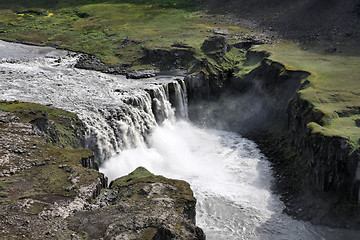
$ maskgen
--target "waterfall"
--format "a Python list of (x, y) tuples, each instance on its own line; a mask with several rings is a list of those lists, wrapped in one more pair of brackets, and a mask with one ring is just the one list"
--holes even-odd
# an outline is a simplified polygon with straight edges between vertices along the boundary
[(77, 113), (81, 120), (85, 123), (87, 130), (85, 147), (92, 149), (95, 154), (96, 160), (100, 163), (126, 149), (142, 146), (146, 144), (147, 137), (154, 128), (166, 120), (174, 121), (176, 116), (187, 118), (187, 110), (186, 87), (182, 76), (155, 77), (144, 79), (128, 79), (124, 76), (118, 75), (111, 75), (94, 71), (73, 68), (79, 56), (78, 54), (51, 48), (46, 48), (9, 43), (0, 41), (0, 69), (2, 74), (0, 84), (0, 93), (1, 99), (27, 101), (56, 107)]
[[(186, 89), (181, 87), (177, 80), (166, 84), (152, 86), (152, 89), (139, 90), (138, 94), (134, 96), (127, 96), (122, 98), (124, 104), (104, 107), (97, 110), (97, 118), (88, 115), (85, 120), (88, 130), (86, 141), (86, 147), (94, 150), (97, 158), (101, 162), (122, 151), (127, 149), (145, 146), (147, 137), (155, 127), (167, 120), (171, 121), (175, 121), (175, 115), (174, 111), (185, 112), (187, 104), (184, 99), (180, 99), (185, 95)], [(172, 108), (169, 98), (168, 84), (175, 85), (175, 98), (180, 102), (184, 102), (176, 110)]]
[[(355, 231), (333, 229), (295, 220), (282, 213), (283, 205), (278, 196), (271, 191), (272, 172), (270, 166), (255, 144), (235, 133), (196, 128), (186, 121), (175, 122), (175, 118), (187, 119), (187, 90), (183, 77), (162, 77), (143, 79), (129, 79), (125, 77), (72, 68), (77, 60), (77, 54), (59, 50), (8, 43), (0, 41), (0, 99), (28, 101), (61, 108), (76, 113), (87, 126), (86, 145), (94, 151), (98, 160), (102, 165), (102, 170), (112, 179), (130, 172), (142, 164), (155, 174), (162, 174), (171, 178), (184, 179), (190, 183), (197, 199), (197, 219), (199, 226), (203, 228), (209, 239), (358, 239), (359, 233)], [(189, 83), (197, 85), (194, 81)]]
[(176, 110), (175, 109), (175, 114), (177, 119), (188, 119), (188, 109), (187, 104), (188, 100), (187, 95), (187, 90), (186, 85), (183, 79), (177, 79), (178, 82), (174, 82), (168, 85), (171, 87), (171, 92), (174, 94), (171, 94), (170, 101), (172, 105)]

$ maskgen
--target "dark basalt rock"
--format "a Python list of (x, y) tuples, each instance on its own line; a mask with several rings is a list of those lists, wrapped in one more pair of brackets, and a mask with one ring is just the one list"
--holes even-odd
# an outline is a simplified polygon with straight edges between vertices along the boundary
[(209, 55), (213, 55), (215, 57), (222, 57), (227, 53), (229, 45), (228, 47), (227, 39), (223, 36), (212, 36), (210, 37), (204, 41), (202, 48), (203, 51)]
[(333, 53), (337, 52), (337, 49), (335, 48), (327, 48), (329, 49), (323, 50), (327, 53)]
[(360, 119), (356, 119), (355, 122), (356, 127), (360, 127)]
[(126, 76), (127, 78), (136, 79), (148, 78), (155, 77), (157, 72), (158, 71), (152, 70), (144, 70), (142, 71), (130, 71), (126, 72)]
[(183, 69), (187, 65), (194, 60), (195, 50), (192, 48), (182, 44), (178, 43), (173, 45), (169, 48), (159, 49), (149, 49), (145, 48), (143, 49), (144, 53), (144, 58), (143, 56), (142, 61), (146, 64), (150, 64), (154, 65), (161, 70)]
[(298, 96), (291, 101), (288, 110), (288, 126), (291, 133), (291, 139), (293, 143), (299, 150), (308, 168), (312, 182), (317, 190), (324, 191), (332, 191), (336, 192), (340, 195), (346, 195), (351, 201), (360, 202), (359, 196), (360, 190), (358, 176), (360, 172), (358, 166), (360, 159), (357, 151), (352, 152), (349, 140), (340, 136), (328, 136), (315, 132), (307, 125), (312, 122), (319, 125), (323, 125), (322, 119), (324, 114), (314, 109), (314, 107), (306, 101)]
[(110, 67), (93, 55), (83, 54), (82, 53), (77, 62), (74, 66), (75, 67), (81, 69), (92, 70), (113, 74), (118, 74), (122, 75), (126, 74), (125, 68), (127, 68), (131, 66), (130, 64), (126, 63), (120, 64), (122, 65), (114, 66)]

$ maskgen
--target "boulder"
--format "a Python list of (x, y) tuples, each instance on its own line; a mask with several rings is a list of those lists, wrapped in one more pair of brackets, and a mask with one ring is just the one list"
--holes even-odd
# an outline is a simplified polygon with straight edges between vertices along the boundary
[(181, 69), (183, 68), (195, 59), (194, 54), (195, 56), (195, 49), (186, 45), (179, 43), (174, 44), (169, 48), (163, 48), (153, 49), (143, 48), (144, 56), (141, 60), (146, 64), (151, 64), (157, 67), (161, 70), (166, 70)]
[(192, 239), (196, 239), (201, 240), (206, 238), (203, 231), (195, 225), (195, 207), (196, 201), (188, 183), (178, 180), (168, 179), (162, 176), (155, 176), (144, 168), (140, 167), (128, 175), (114, 180), (110, 185), (110, 189), (106, 190), (98, 199), (98, 203), (105, 207), (91, 211), (80, 211), (68, 218), (71, 229), (83, 232), (87, 239)]
[(206, 40), (205, 40), (202, 46), (202, 50), (207, 54), (209, 55), (213, 55), (217, 57), (222, 57), (226, 54), (228, 50), (228, 46), (227, 39), (223, 36), (211, 36)]

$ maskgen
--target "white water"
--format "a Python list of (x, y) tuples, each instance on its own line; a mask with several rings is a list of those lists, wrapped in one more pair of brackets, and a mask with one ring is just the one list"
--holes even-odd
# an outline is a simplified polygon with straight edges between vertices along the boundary
[[(208, 239), (355, 239), (359, 239), (359, 232), (317, 227), (304, 222), (294, 220), (282, 213), (283, 206), (278, 196), (273, 194), (270, 189), (273, 180), (268, 163), (260, 153), (255, 144), (234, 133), (202, 129), (196, 128), (187, 122), (167, 123), (162, 126), (157, 125), (158, 120), (173, 118), (166, 84), (175, 81), (175, 94), (179, 117), (187, 118), (185, 84), (171, 77), (134, 80), (119, 76), (114, 76), (92, 71), (81, 70), (72, 68), (77, 56), (65, 51), (0, 42), (0, 99), (29, 101), (50, 105), (72, 111), (78, 114), (89, 128), (88, 145), (104, 159), (115, 154), (121, 153), (106, 162), (102, 169), (111, 179), (127, 174), (139, 166), (143, 166), (154, 173), (173, 178), (183, 179), (189, 182), (198, 200), (197, 209), (197, 224), (204, 229)], [(145, 136), (152, 133), (146, 146)], [(150, 97), (148, 90), (153, 91), (155, 97)], [(61, 57), (61, 63), (56, 62)]]
[(268, 162), (260, 152), (255, 143), (244, 138), (235, 133), (196, 128), (187, 122), (177, 122), (173, 124), (167, 121), (161, 127), (157, 127), (151, 135), (149, 142), (149, 147), (143, 147), (125, 150), (121, 154), (106, 161), (100, 170), (112, 180), (118, 177), (128, 174), (139, 166), (143, 166), (155, 174), (177, 179), (181, 179), (189, 182), (197, 200), (197, 225), (201, 227), (209, 240), (228, 239), (315, 239), (358, 239), (359, 234), (355, 231), (337, 230), (324, 227), (317, 227), (305, 222), (295, 220), (281, 212), (284, 207), (278, 196), (270, 192), (273, 179), (271, 170)]
[[(101, 162), (125, 149), (139, 146), (144, 144), (145, 138), (158, 123), (173, 117), (171, 106), (168, 100), (168, 93), (167, 84), (172, 83), (175, 88), (175, 100), (179, 102), (183, 101), (183, 86), (182, 77), (164, 76), (158, 78), (136, 79), (128, 79), (124, 76), (106, 74), (95, 71), (91, 71), (73, 68), (79, 55), (75, 53), (49, 48), (44, 48), (4, 42), (0, 40), (0, 100), (19, 100), (49, 105), (77, 113), (81, 120), (86, 124), (87, 130), (86, 146), (94, 151), (98, 161)], [(149, 92), (153, 93), (152, 98)]]

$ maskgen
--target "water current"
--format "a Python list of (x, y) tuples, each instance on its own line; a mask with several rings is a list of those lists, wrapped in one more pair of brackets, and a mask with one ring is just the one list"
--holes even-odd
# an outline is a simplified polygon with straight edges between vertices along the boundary
[[(355, 231), (335, 229), (322, 226), (315, 226), (307, 222), (295, 220), (282, 212), (284, 206), (277, 195), (270, 191), (274, 181), (269, 163), (257, 147), (255, 143), (242, 137), (236, 133), (196, 127), (188, 121), (175, 121), (175, 115), (186, 118), (186, 90), (182, 77), (158, 77), (139, 80), (72, 68), (79, 55), (65, 51), (0, 42), (0, 99), (29, 101), (53, 106), (76, 112), (85, 123), (88, 129), (87, 145), (96, 152), (99, 161), (102, 165), (101, 170), (111, 179), (127, 174), (142, 165), (155, 174), (177, 179), (182, 179), (189, 182), (197, 199), (197, 225), (204, 229), (208, 239), (325, 239), (333, 240), (342, 239), (359, 239), (360, 233)], [(177, 109), (173, 109), (169, 100), (169, 92), (167, 86), (170, 83), (174, 84)]]

